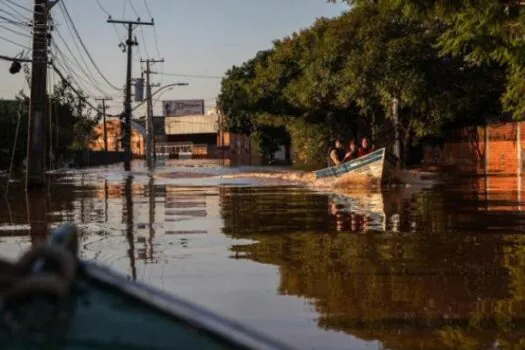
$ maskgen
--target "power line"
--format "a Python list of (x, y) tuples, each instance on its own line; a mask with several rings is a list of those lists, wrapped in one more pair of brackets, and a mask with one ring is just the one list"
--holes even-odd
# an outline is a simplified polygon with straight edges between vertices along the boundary
[(31, 13), (33, 13), (33, 11), (31, 9), (17, 3), (11, 0), (4, 0), (2, 1), (7, 2), (19, 8), (27, 11)]
[[(144, 30), (142, 26), (140, 28), (141, 35), (143, 42), (145, 53), (146, 53), (146, 57), (150, 57), (147, 47), (147, 42), (145, 39)], [(140, 16), (135, 7), (132, 1), (133, 0), (128, 0), (128, 2), (132, 11), (137, 17), (138, 18), (140, 18)], [(139, 53), (140, 55), (140, 47), (138, 47)]]
[[(91, 73), (88, 65), (83, 56), (84, 55), (79, 55), (86, 69), (85, 71), (82, 66), (71, 49), (60, 32), (61, 31), (55, 30), (55, 31), (69, 53), (79, 68), (96, 89), (102, 92), (102, 90), (97, 86), (101, 84), (93, 78), (93, 74)], [(62, 52), (58, 46), (55, 41), (53, 43), (58, 53), (62, 55), (65, 60), (66, 55)], [(81, 50), (75, 40), (74, 43), (79, 51)]]
[(0, 54), (0, 59), (3, 60), (14, 62), (14, 61), (23, 62), (29, 63), (33, 61), (30, 59), (22, 58), (12, 57), (1, 55)]
[(105, 14), (109, 16), (111, 15), (103, 6), (100, 1), (101, 0), (96, 0), (97, 3), (99, 7)]
[[(19, 19), (15, 13), (13, 16), (13, 13), (1, 8), (0, 7), (0, 12), (1, 12), (11, 17), (16, 20), (19, 20), (20, 18)], [(30, 21), (30, 18), (26, 17), (22, 15), (21, 18), (27, 21)]]
[(132, 10), (137, 17), (141, 17), (140, 16), (137, 11), (131, 0), (128, 0), (128, 2)]
[(188, 78), (210, 79), (223, 79), (223, 77), (222, 76), (218, 76), (198, 75), (185, 74), (177, 73), (169, 73), (163, 72), (165, 73), (158, 73), (167, 76), (172, 76)]
[(0, 28), (1, 28), (7, 31), (14, 33), (14, 34), (28, 38), (32, 38), (31, 37), (29, 34), (20, 32), (9, 28), (5, 26), (1, 25), (0, 24)]
[(29, 22), (22, 22), (8, 18), (4, 16), (0, 15), (0, 19), (4, 20), (6, 23), (20, 26), (25, 27), (30, 27)]
[(105, 76), (101, 71), (98, 66), (89, 52), (82, 39), (73, 21), (65, 4), (64, 0), (63, 0), (59, 2), (59, 3), (63, 12), (66, 16), (67, 19), (70, 23), (73, 29), (76, 36), (88, 57), (95, 68), (100, 75), (108, 85), (117, 90), (120, 90), (120, 88), (112, 84)]
[(75, 78), (72, 72), (72, 69), (63, 62), (59, 61), (58, 58), (54, 57), (53, 63), (58, 67), (62, 69), (67, 73), (68, 77), (67, 77), (70, 82), (70, 84), (75, 83), (81, 91), (89, 91), (87, 90), (85, 85), (74, 79)]
[[(28, 18), (27, 15), (22, 14), (22, 13), (11, 5), (10, 4), (14, 3), (6, 0), (2, 0), (5, 2), (7, 1), (8, 3), (5, 4), (8, 8), (16, 14), (25, 19), (29, 20), (29, 16)], [(31, 11), (30, 11), (31, 13), (33, 12)], [(26, 10), (28, 10), (27, 8)]]
[[(158, 38), (156, 28), (157, 27), (153, 26), (154, 36), (156, 49), (158, 57), (161, 57), (160, 53), (159, 46)], [(152, 13), (147, 2), (147, 0), (144, 0), (144, 5), (148, 14), (149, 18), (153, 18)]]
[(77, 62), (78, 66), (78, 67), (87, 78), (87, 81), (85, 80), (76, 73), (74, 69), (71, 68), (71, 65), (68, 64), (67, 58), (64, 54), (56, 44), (52, 45), (56, 49), (55, 59), (59, 59), (58, 58), (57, 54), (60, 54), (62, 59), (62, 63), (67, 69), (70, 74), (70, 75), (74, 76), (78, 79), (102, 93), (105, 94), (105, 91), (100, 88), (98, 82), (93, 79), (78, 63), (75, 58), (73, 59)]
[(72, 85), (69, 80), (65, 78), (65, 77), (62, 73), (56, 66), (53, 62), (51, 65), (55, 71), (66, 85), (70, 87), (74, 93), (90, 107), (96, 111), (96, 112), (101, 113), (101, 111), (96, 107), (92, 104), (90, 103), (86, 96), (82, 94), (73, 86)]
[[(106, 10), (104, 6), (102, 4), (100, 0), (96, 0), (96, 2), (98, 6), (102, 11), (106, 15), (109, 17), (111, 16), (110, 12)], [(117, 37), (119, 41), (123, 41), (120, 38), (120, 36), (116, 27), (116, 25), (113, 25), (113, 28)]]
[(20, 44), (16, 42), (1, 36), (0, 35), (0, 40), (2, 40), (10, 43), (17, 46), (28, 50), (33, 50), (30, 47), (22, 44)]

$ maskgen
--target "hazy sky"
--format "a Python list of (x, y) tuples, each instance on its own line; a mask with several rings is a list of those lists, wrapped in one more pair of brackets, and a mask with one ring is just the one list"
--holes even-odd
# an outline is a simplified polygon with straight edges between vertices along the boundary
[[(140, 58), (164, 58), (166, 63), (153, 66), (155, 71), (180, 75), (154, 75), (152, 81), (164, 84), (183, 81), (191, 84), (187, 87), (178, 87), (161, 95), (160, 99), (194, 98), (205, 99), (208, 107), (212, 106), (220, 88), (220, 77), (233, 65), (239, 64), (254, 56), (258, 50), (269, 48), (273, 40), (310, 25), (319, 17), (331, 17), (337, 15), (346, 8), (342, 5), (327, 4), (323, 0), (99, 0), (60, 0), (65, 4), (86, 47), (105, 77), (115, 86), (123, 86), (125, 80), (126, 56), (117, 45), (125, 39), (127, 31), (122, 25), (113, 25), (106, 22), (109, 13), (115, 19), (137, 19), (134, 9), (143, 20), (150, 20), (147, 6), (155, 20), (155, 31), (151, 26), (138, 27), (134, 33), (140, 45), (134, 48), (133, 77), (138, 77), (140, 73)], [(78, 85), (91, 96), (107, 95), (115, 98), (110, 112), (116, 112), (122, 108), (122, 93), (105, 83), (92, 64), (65, 20), (64, 9), (58, 4), (52, 11), (56, 26), (53, 39), (59, 50), (57, 61), (65, 71), (71, 70)], [(32, 0), (0, 0), (0, 54), (11, 56), (19, 54), (26, 46), (30, 47), (30, 28), (10, 23), (6, 19), (28, 20), (31, 16)], [(0, 98), (12, 98), (20, 89), (25, 88), (23, 74), (12, 76), (8, 71), (10, 63), (0, 60)], [(154, 109), (160, 113), (162, 107), (159, 102)], [(210, 78), (196, 78), (191, 75), (206, 76)], [(23, 47), (18, 46), (3, 39), (11, 40)], [(53, 74), (49, 80), (58, 80)], [(158, 52), (155, 38), (158, 38)], [(18, 4), (26, 9), (13, 5)], [(58, 52), (53, 46), (53, 52)]]

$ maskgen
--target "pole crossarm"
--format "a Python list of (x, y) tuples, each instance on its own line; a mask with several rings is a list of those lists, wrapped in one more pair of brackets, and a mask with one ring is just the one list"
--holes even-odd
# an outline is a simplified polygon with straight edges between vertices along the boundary
[(31, 63), (33, 59), (23, 58), (10, 57), (8, 56), (0, 55), (0, 60), (10, 61), (12, 62), (19, 61), (17, 62)]
[(124, 171), (131, 171), (132, 150), (131, 149), (131, 117), (132, 113), (131, 96), (132, 66), (132, 50), (133, 46), (137, 46), (139, 44), (132, 38), (134, 27), (142, 25), (154, 25), (153, 19), (149, 22), (141, 21), (139, 17), (136, 21), (120, 20), (113, 20), (110, 15), (106, 23), (119, 24), (127, 25), (128, 37), (126, 42), (127, 48), (127, 61), (126, 80), (125, 91), (124, 114), (123, 113), (124, 121), (122, 125), (122, 130), (123, 134), (122, 141), (125, 155), (124, 162)]
[(140, 18), (136, 21), (118, 20), (113, 20), (110, 16), (107, 21), (107, 23), (121, 24), (130, 25), (154, 25), (154, 21), (146, 22), (140, 20)]

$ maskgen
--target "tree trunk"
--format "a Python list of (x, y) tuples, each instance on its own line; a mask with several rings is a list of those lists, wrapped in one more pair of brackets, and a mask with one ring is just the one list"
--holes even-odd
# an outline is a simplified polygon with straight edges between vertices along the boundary
[(410, 155), (410, 146), (412, 139), (412, 133), (409, 127), (405, 132), (403, 139), (402, 149), (401, 156), (401, 166), (402, 168), (406, 168), (407, 164), (409, 163)]

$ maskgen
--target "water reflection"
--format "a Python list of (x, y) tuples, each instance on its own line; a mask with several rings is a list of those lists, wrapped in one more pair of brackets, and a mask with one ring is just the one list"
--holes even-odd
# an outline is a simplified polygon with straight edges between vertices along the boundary
[[(298, 215), (291, 214), (290, 207), (298, 207), (306, 198), (283, 193), (280, 199), (273, 194), (274, 211), (288, 213), (277, 218), (259, 208), (264, 203), (256, 190), (231, 189), (222, 194), (222, 206), (226, 217), (224, 232), (229, 235), (257, 240), (255, 244), (234, 246), (235, 257), (279, 266), (280, 275), (279, 294), (301, 296), (319, 312), (318, 326), (325, 329), (340, 331), (368, 340), (380, 340), (387, 349), (431, 349), (456, 348), (489, 349), (524, 341), (525, 291), (525, 238), (512, 229), (520, 227), (525, 216), (518, 210), (517, 193), (504, 191), (492, 193), (492, 200), (487, 203), (485, 193), (479, 191), (480, 182), (466, 183), (462, 190), (413, 193), (382, 192), (383, 212), (379, 213), (361, 208), (367, 214), (359, 214), (355, 198), (346, 202), (333, 196), (328, 205), (330, 218), (323, 218), (325, 201), (317, 201), (318, 213), (312, 206), (313, 200), (307, 204), (310, 215), (326, 223), (336, 220), (332, 225), (306, 225), (305, 230), (297, 230), (292, 224)], [(238, 211), (235, 194), (245, 203), (252, 203), (252, 216), (230, 214)], [(256, 229), (262, 222), (271, 222), (271, 231)], [(386, 222), (387, 231), (376, 230)], [(363, 235), (348, 235), (347, 232), (359, 232)]]
[(134, 219), (133, 212), (134, 214), (132, 191), (132, 185), (133, 177), (131, 176), (126, 177), (123, 192), (125, 203), (123, 206), (123, 221), (126, 225), (125, 235), (129, 245), (128, 254), (130, 260), (131, 276), (133, 280), (137, 280), (136, 261), (135, 250), (134, 227)]
[(177, 186), (153, 176), (79, 173), (56, 177), (45, 197), (26, 198), (23, 190), (11, 189), (8, 201), (0, 201), (0, 249), (7, 254), (17, 255), (26, 245), (45, 236), (46, 229), (66, 221), (74, 221), (83, 228), (82, 257), (99, 261), (138, 279), (179, 294), (296, 344), (300, 348), (365, 348), (379, 344), (387, 349), (472, 349), (499, 348), (525, 341), (524, 323), (525, 317), (525, 218), (517, 178), (470, 179), (459, 185), (427, 190), (400, 188), (374, 193), (353, 193), (347, 196), (313, 192), (297, 186), (263, 187), (237, 186)]

